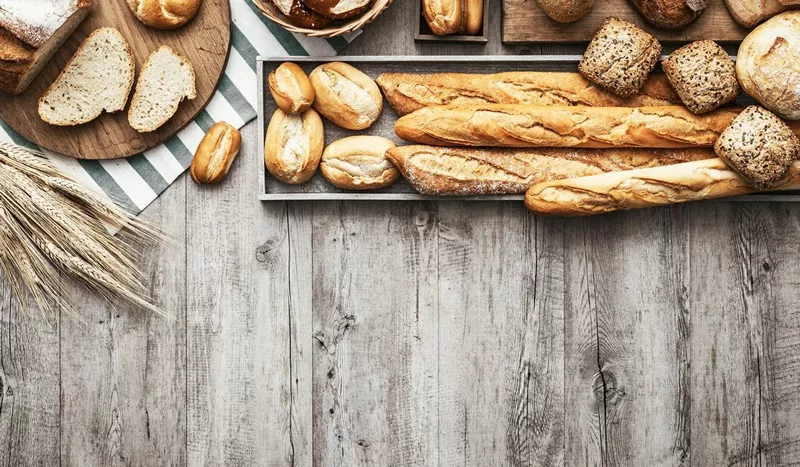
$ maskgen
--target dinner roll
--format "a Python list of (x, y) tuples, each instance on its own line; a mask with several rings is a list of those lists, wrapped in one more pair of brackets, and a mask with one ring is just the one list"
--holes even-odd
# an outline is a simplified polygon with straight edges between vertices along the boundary
[(201, 0), (127, 0), (129, 7), (136, 16), (139, 21), (148, 26), (157, 29), (173, 29), (178, 28), (187, 23), (193, 18), (199, 9), (201, 4)]
[(313, 106), (318, 112), (339, 126), (351, 130), (360, 130), (368, 128), (378, 119), (381, 113), (383, 104), (383, 97), (376, 83), (369, 77), (349, 64), (338, 62), (331, 62), (319, 66), (310, 73), (311, 82), (314, 88), (316, 96)]
[(318, 113), (313, 109), (309, 109), (301, 114), (287, 114), (277, 108), (268, 126), (265, 144), (265, 165), (274, 178), (284, 183), (293, 184), (302, 184), (309, 180), (317, 170), (324, 146), (324, 132), (323, 125)]

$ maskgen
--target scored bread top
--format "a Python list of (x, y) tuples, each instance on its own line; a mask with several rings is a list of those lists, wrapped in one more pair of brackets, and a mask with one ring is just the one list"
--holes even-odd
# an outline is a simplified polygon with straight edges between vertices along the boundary
[(38, 111), (41, 118), (50, 124), (62, 126), (72, 126), (88, 122), (96, 118), (104, 111), (111, 113), (124, 109), (134, 81), (135, 64), (132, 52), (128, 43), (116, 29), (107, 27), (95, 30), (81, 45), (57, 78), (50, 86), (39, 101)]

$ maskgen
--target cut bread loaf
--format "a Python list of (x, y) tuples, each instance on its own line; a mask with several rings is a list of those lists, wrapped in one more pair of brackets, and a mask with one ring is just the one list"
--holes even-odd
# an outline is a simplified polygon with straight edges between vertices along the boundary
[(196, 98), (195, 75), (192, 64), (185, 58), (177, 54), (169, 46), (162, 46), (150, 55), (142, 69), (131, 104), (128, 116), (129, 123), (135, 130), (141, 133), (154, 131), (163, 125), (177, 112), (179, 104), (185, 98), (192, 99)]
[(60, 126), (73, 126), (92, 121), (105, 111), (110, 113), (123, 110), (127, 101), (134, 81), (135, 63), (131, 50), (127, 42), (115, 28), (101, 28), (96, 30), (86, 39), (39, 101), (38, 113), (45, 122)]

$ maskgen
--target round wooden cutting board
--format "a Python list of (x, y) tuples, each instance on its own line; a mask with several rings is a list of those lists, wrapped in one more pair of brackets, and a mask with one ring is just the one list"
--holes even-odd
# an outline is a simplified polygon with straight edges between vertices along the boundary
[[(154, 147), (174, 135), (194, 119), (210, 100), (224, 71), (231, 42), (231, 14), (228, 0), (203, 0), (201, 8), (193, 20), (175, 31), (160, 31), (146, 27), (135, 18), (124, 0), (94, 0), (92, 12), (63, 46), (26, 91), (18, 96), (11, 96), (0, 91), (0, 117), (25, 138), (44, 148), (62, 154), (82, 159), (110, 159), (130, 156)], [(197, 97), (192, 101), (184, 100), (173, 118), (155, 132), (141, 134), (132, 129), (127, 122), (127, 109), (113, 114), (103, 114), (94, 121), (74, 127), (56, 127), (42, 121), (37, 114), (37, 102), (63, 68), (82, 42), (94, 30), (105, 25), (117, 28), (128, 41), (135, 56), (137, 76), (150, 53), (162, 45), (167, 45), (190, 60), (196, 73)]]

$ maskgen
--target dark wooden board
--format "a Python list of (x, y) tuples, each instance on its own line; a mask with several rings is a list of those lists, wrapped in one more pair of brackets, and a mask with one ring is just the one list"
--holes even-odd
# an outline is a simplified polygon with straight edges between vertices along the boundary
[[(210, 100), (224, 71), (230, 46), (230, 6), (228, 0), (204, 0), (195, 18), (188, 24), (174, 31), (159, 31), (146, 27), (137, 20), (126, 5), (126, 0), (103, 0), (94, 2), (93, 11), (69, 39), (26, 91), (17, 97), (0, 92), (0, 117), (24, 137), (45, 149), (81, 159), (112, 159), (130, 156), (154, 147), (171, 137), (192, 121)], [(106, 26), (116, 27), (128, 41), (134, 54), (138, 73), (150, 53), (162, 45), (168, 45), (192, 62), (196, 75), (197, 96), (194, 100), (182, 102), (175, 117), (153, 133), (141, 134), (132, 129), (127, 122), (127, 110), (111, 114), (104, 114), (94, 121), (75, 127), (55, 127), (42, 121), (37, 114), (37, 102), (48, 86), (52, 83), (85, 38), (94, 30)]]
[(709, 7), (698, 20), (685, 29), (673, 31), (661, 30), (650, 26), (632, 5), (629, 0), (596, 0), (592, 11), (583, 18), (573, 23), (563, 24), (551, 20), (543, 11), (535, 0), (503, 0), (503, 42), (511, 44), (551, 42), (585, 42), (589, 40), (605, 18), (612, 16), (630, 21), (646, 29), (661, 41), (670, 42), (677, 42), (707, 39), (722, 42), (732, 42), (741, 41), (749, 31), (737, 24), (729, 12), (723, 0), (709, 0)]

